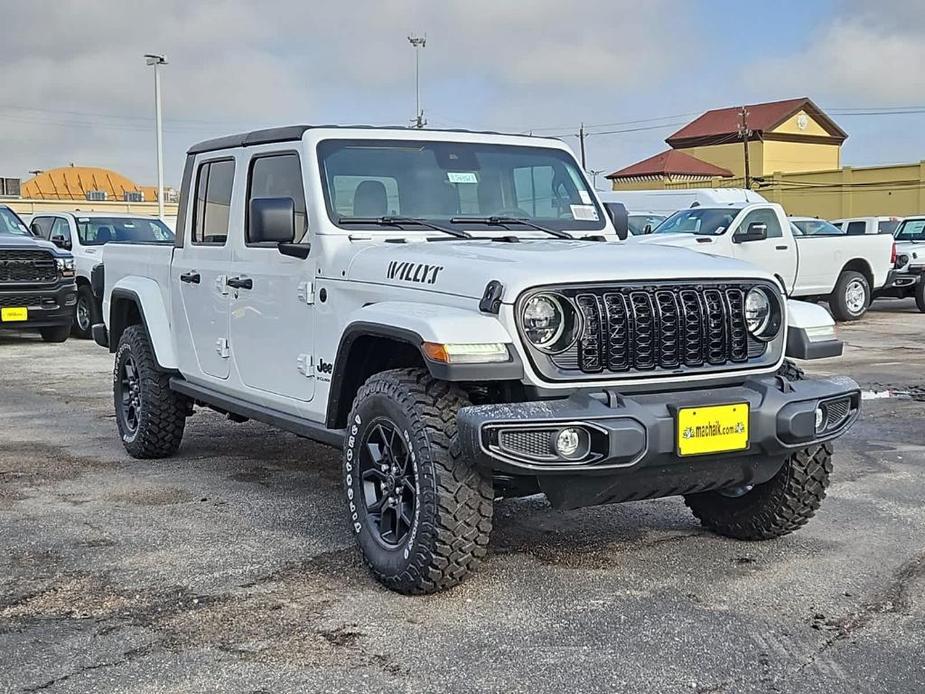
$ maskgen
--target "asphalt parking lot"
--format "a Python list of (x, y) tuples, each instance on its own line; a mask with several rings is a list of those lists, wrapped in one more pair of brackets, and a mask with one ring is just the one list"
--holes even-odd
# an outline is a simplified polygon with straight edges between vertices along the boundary
[(126, 455), (115, 433), (110, 387), (112, 356), (89, 341), (50, 345), (24, 333), (0, 335), (0, 691), (86, 692), (519, 691), (746, 692), (922, 692), (925, 684), (925, 320), (910, 301), (879, 302), (864, 321), (841, 328), (849, 347), (845, 358), (808, 367), (814, 373), (848, 373), (866, 389), (897, 396), (866, 401), (863, 419), (837, 446), (833, 486), (818, 516), (800, 533), (767, 543), (740, 543), (703, 532), (678, 498), (555, 513), (539, 498), (499, 503), (490, 555), (480, 571), (458, 589), (432, 597), (407, 599), (374, 584), (360, 564), (344, 514), (337, 453), (257, 423), (234, 424), (207, 410), (190, 419), (179, 456), (165, 461), (134, 461)]

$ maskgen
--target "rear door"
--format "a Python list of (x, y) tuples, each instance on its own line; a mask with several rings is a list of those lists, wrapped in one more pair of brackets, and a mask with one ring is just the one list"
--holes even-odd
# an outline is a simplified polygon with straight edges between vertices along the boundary
[(190, 208), (186, 210), (188, 220), (182, 245), (175, 249), (171, 267), (172, 307), (177, 334), (180, 369), (186, 376), (200, 374), (219, 379), (227, 379), (230, 372), (230, 351), (228, 338), (229, 296), (226, 282), (231, 256), (229, 240), (232, 217), (232, 193), (236, 167), (233, 156), (213, 156), (196, 162), (190, 186)]
[(784, 231), (780, 218), (773, 208), (766, 207), (752, 210), (743, 217), (736, 228), (733, 240), (740, 234), (744, 234), (752, 224), (760, 223), (766, 225), (768, 237), (764, 240), (733, 243), (733, 255), (738, 259), (752, 263), (781, 278), (789, 291), (794, 287), (797, 271), (797, 250), (791, 234)]
[[(235, 242), (231, 276), (238, 287), (231, 290), (230, 335), (234, 364), (243, 383), (279, 406), (297, 411), (298, 403), (312, 400), (317, 375), (313, 357), (313, 281), (315, 262), (313, 254), (304, 259), (281, 255), (277, 243), (258, 243), (250, 237), (246, 213), (243, 240)], [(254, 147), (247, 168), (245, 212), (250, 209), (250, 201), (259, 198), (292, 198), (295, 212), (295, 242), (308, 243), (308, 233), (301, 158), (297, 151)]]

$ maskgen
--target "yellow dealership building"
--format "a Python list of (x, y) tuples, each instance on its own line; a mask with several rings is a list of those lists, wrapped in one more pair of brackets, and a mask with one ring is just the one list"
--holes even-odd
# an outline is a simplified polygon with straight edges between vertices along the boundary
[(703, 114), (666, 139), (669, 150), (609, 174), (613, 190), (745, 187), (745, 143), (747, 138), (749, 172), (752, 188), (768, 199), (782, 204), (789, 214), (815, 216), (831, 219), (855, 216), (891, 215), (906, 216), (925, 212), (925, 162), (854, 168), (841, 166), (841, 147), (848, 135), (808, 98), (796, 99), (712, 110)]

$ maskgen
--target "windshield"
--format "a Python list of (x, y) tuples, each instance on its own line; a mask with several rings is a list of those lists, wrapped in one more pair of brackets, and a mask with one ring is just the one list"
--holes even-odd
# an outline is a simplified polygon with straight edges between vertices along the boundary
[(815, 220), (796, 220), (791, 223), (800, 231), (800, 235), (813, 236), (844, 235), (843, 231), (829, 222), (824, 220), (813, 219)]
[(895, 239), (898, 241), (906, 241), (925, 242), (925, 219), (909, 219), (901, 222), (896, 232)]
[(13, 211), (4, 207), (0, 207), (0, 234), (5, 235), (25, 236), (30, 237), (32, 234)]
[(728, 229), (739, 212), (739, 208), (722, 208), (716, 209), (696, 208), (682, 210), (670, 216), (655, 229), (653, 233), (687, 233), (701, 235), (720, 235)]
[[(450, 221), (457, 217), (512, 217), (530, 220), (547, 228), (561, 231), (578, 230), (601, 230), (604, 226), (604, 216), (573, 159), (565, 151), (539, 147), (451, 142), (378, 140), (327, 140), (318, 146), (326, 205), (332, 222), (339, 225), (341, 218), (367, 220), (385, 217), (418, 218), (440, 223), (444, 227), (472, 230), (472, 221)], [(511, 225), (507, 233), (537, 233), (528, 226)], [(377, 224), (353, 223), (348, 228), (382, 229)]]
[(77, 231), (81, 245), (87, 246), (102, 245), (110, 241), (141, 242), (154, 242), (173, 243), (175, 238), (174, 234), (162, 221), (155, 219), (124, 217), (76, 217)]
[(650, 232), (656, 228), (666, 217), (662, 215), (634, 215), (632, 214), (628, 216), (628, 223), (629, 231), (634, 235), (643, 235), (647, 226), (650, 226)]

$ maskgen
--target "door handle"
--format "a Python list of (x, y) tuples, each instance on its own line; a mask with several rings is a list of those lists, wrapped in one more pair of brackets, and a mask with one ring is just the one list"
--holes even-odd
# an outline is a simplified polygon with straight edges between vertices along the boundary
[(199, 273), (194, 271), (190, 271), (180, 275), (179, 278), (182, 282), (195, 284), (199, 284), (201, 280), (201, 277)]
[(779, 251), (784, 251), (788, 249), (788, 247), (787, 245), (784, 245), (780, 246), (776, 246), (775, 249)]
[(226, 283), (230, 287), (237, 289), (244, 289), (251, 290), (253, 287), (253, 280), (250, 278), (234, 277), (228, 279)]

